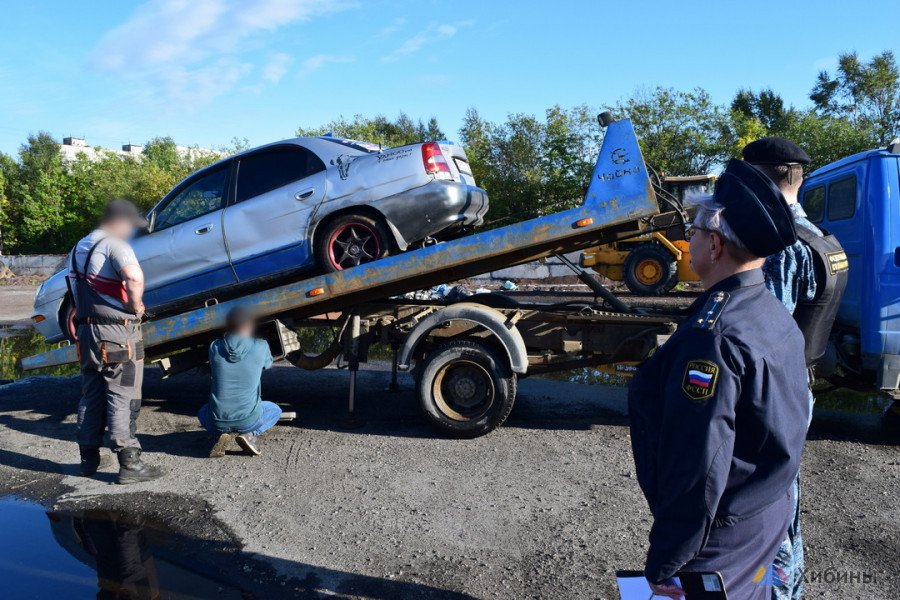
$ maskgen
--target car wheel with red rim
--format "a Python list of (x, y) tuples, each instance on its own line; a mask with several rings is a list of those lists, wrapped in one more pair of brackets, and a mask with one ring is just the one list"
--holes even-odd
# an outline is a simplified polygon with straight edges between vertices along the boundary
[(384, 226), (377, 220), (363, 215), (344, 215), (325, 224), (323, 229), (317, 236), (316, 258), (321, 267), (328, 272), (340, 271), (374, 261), (388, 254), (388, 238)]
[(67, 294), (62, 304), (59, 314), (59, 324), (65, 339), (73, 343), (77, 341), (77, 326), (75, 320), (76, 314), (74, 302)]

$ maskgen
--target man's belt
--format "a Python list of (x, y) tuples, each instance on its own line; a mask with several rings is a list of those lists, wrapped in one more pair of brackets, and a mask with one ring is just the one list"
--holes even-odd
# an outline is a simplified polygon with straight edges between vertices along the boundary
[(108, 317), (96, 316), (86, 317), (84, 323), (90, 325), (121, 325), (125, 326), (141, 324), (142, 320), (138, 318), (136, 319), (119, 319)]

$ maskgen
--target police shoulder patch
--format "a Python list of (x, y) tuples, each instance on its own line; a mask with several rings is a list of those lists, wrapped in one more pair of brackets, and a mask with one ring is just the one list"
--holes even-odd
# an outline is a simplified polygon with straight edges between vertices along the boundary
[(730, 294), (724, 291), (720, 291), (711, 295), (701, 311), (697, 315), (693, 323), (694, 328), (700, 329), (711, 330), (716, 324), (730, 298)]
[(682, 384), (682, 391), (691, 399), (697, 401), (704, 401), (714, 395), (719, 369), (716, 364), (709, 361), (701, 360), (688, 361), (686, 366)]

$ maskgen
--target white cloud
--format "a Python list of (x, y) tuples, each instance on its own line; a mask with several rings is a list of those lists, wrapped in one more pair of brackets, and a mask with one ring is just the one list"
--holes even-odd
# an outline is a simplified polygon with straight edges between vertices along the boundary
[(263, 79), (276, 85), (288, 71), (288, 67), (292, 64), (294, 59), (291, 55), (283, 53), (279, 53), (274, 55), (268, 64), (263, 67), (261, 75)]
[(322, 54), (311, 57), (303, 62), (298, 73), (298, 77), (305, 77), (319, 70), (329, 63), (346, 63), (355, 60), (353, 56), (338, 56), (325, 54)]
[(392, 52), (381, 58), (381, 62), (394, 62), (409, 55), (419, 51), (427, 43), (431, 41), (444, 40), (451, 38), (456, 35), (460, 27), (472, 25), (474, 21), (465, 21), (452, 24), (432, 25), (410, 37), (400, 46)]
[[(168, 96), (167, 100), (183, 100), (189, 97), (195, 102), (204, 104), (229, 90), (255, 70), (255, 66), (237, 58), (246, 44), (262, 34), (285, 26), (298, 24), (325, 13), (340, 10), (348, 6), (346, 0), (149, 0), (138, 7), (128, 20), (107, 33), (99, 42), (89, 57), (89, 64), (98, 70), (113, 73)], [(284, 76), (293, 59), (288, 54), (274, 54), (258, 71), (263, 81), (275, 84)]]
[(444, 74), (426, 74), (418, 77), (419, 84), (427, 88), (432, 88), (443, 87), (447, 85), (451, 82), (451, 76)]
[(392, 24), (385, 27), (380, 30), (377, 37), (391, 37), (395, 33), (399, 31), (406, 22), (406, 18), (398, 18), (393, 21)]
[(212, 99), (228, 91), (243, 78), (249, 74), (253, 69), (252, 65), (240, 61), (233, 57), (223, 57), (201, 67), (193, 69), (187, 69), (180, 67), (168, 68), (162, 78), (165, 82), (164, 92), (167, 100), (171, 102), (174, 109), (181, 110), (194, 108), (206, 105)]

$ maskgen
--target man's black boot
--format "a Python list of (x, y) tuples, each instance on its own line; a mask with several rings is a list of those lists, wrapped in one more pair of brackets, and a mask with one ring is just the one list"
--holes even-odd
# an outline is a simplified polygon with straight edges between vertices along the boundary
[(81, 462), (79, 474), (84, 477), (90, 477), (96, 474), (101, 464), (101, 459), (100, 448), (95, 446), (79, 446)]
[(161, 468), (148, 465), (140, 460), (141, 450), (137, 448), (124, 448), (118, 452), (118, 456), (120, 467), (117, 484), (127, 484), (150, 481), (163, 476), (164, 472)]

